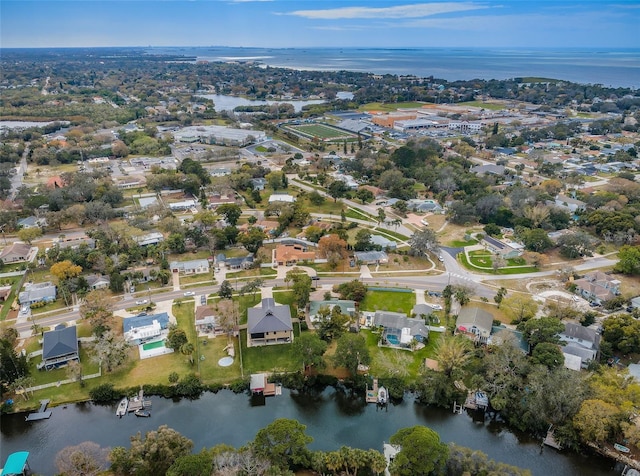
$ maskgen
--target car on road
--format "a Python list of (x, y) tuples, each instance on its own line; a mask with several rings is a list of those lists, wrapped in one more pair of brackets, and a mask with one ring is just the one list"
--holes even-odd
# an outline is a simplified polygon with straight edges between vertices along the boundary
[(146, 299), (142, 300), (140, 300), (136, 301), (136, 305), (143, 305), (148, 303), (149, 301)]
[(183, 294), (185, 297), (190, 296), (195, 296), (195, 292), (192, 291), (188, 291)]
[(316, 281), (320, 279), (320, 277), (318, 276), (313, 276), (310, 278), (314, 281)]
[(444, 259), (442, 255), (439, 255), (438, 258), (439, 261), (442, 262), (444, 261)]

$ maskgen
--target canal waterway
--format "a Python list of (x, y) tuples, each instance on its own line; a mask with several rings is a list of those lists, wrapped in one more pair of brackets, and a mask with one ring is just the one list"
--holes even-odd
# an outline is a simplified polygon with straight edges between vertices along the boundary
[(2, 463), (13, 451), (30, 450), (30, 465), (36, 474), (55, 475), (55, 454), (64, 447), (91, 440), (104, 447), (129, 446), (129, 436), (155, 429), (161, 425), (168, 425), (194, 441), (194, 451), (221, 443), (226, 443), (238, 447), (252, 440), (257, 432), (277, 418), (293, 418), (307, 425), (307, 433), (315, 439), (309, 448), (323, 450), (335, 450), (344, 445), (366, 449), (373, 448), (381, 450), (383, 441), (387, 441), (398, 429), (419, 424), (425, 425), (440, 433), (441, 440), (483, 451), (496, 460), (530, 469), (533, 475), (548, 476), (611, 476), (620, 474), (621, 468), (615, 468), (613, 461), (597, 456), (584, 456), (547, 448), (541, 450), (540, 441), (514, 433), (496, 422), (475, 423), (467, 414), (455, 415), (446, 410), (419, 405), (409, 394), (399, 405), (390, 405), (387, 410), (377, 410), (375, 405), (365, 405), (362, 398), (330, 388), (313, 395), (300, 394), (284, 389), (281, 396), (267, 398), (265, 406), (254, 406), (250, 396), (225, 390), (215, 394), (207, 393), (195, 401), (184, 400), (174, 401), (153, 396), (152, 418), (136, 418), (132, 413), (121, 419), (115, 417), (115, 405), (100, 406), (88, 402), (53, 408), (51, 419), (37, 422), (25, 422), (25, 414), (2, 415), (0, 448)]

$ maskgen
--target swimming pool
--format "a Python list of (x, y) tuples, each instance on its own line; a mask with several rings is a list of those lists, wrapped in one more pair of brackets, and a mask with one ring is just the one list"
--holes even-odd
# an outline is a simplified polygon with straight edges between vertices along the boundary
[(390, 334), (386, 336), (386, 338), (389, 343), (393, 345), (399, 345), (400, 343), (400, 342), (397, 336), (392, 334)]
[(164, 340), (159, 340), (161, 341), (149, 342), (142, 345), (143, 350), (147, 351), (150, 350), (159, 348), (164, 347)]

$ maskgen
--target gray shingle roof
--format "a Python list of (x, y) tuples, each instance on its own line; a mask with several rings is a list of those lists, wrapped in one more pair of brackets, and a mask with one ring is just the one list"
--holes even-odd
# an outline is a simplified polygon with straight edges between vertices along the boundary
[(270, 332), (289, 331), (293, 329), (291, 321), (291, 315), (289, 305), (277, 305), (273, 298), (266, 298), (262, 300), (261, 307), (253, 308), (248, 308), (248, 331), (250, 334)]
[(67, 328), (53, 330), (45, 333), (43, 337), (43, 360), (47, 360), (66, 355), (78, 351), (78, 343), (76, 326), (66, 327)]
[(123, 319), (123, 329), (124, 333), (128, 332), (134, 328), (138, 328), (151, 325), (154, 320), (158, 321), (162, 329), (167, 328), (169, 323), (169, 317), (166, 312), (157, 314), (141, 316), (135, 316)]

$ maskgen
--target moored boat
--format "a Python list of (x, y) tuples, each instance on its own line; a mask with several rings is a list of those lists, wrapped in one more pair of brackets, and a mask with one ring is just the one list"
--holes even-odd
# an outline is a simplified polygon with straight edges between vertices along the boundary
[(615, 443), (614, 446), (615, 449), (621, 452), (625, 453), (629, 453), (630, 451), (630, 449), (625, 446), (621, 445), (622, 444)]
[(149, 411), (140, 409), (141, 410), (136, 410), (134, 413), (136, 417), (140, 417), (147, 418), (151, 416), (151, 414)]
[(116, 410), (116, 416), (120, 417), (124, 416), (127, 412), (128, 406), (128, 398), (125, 397), (120, 401)]

